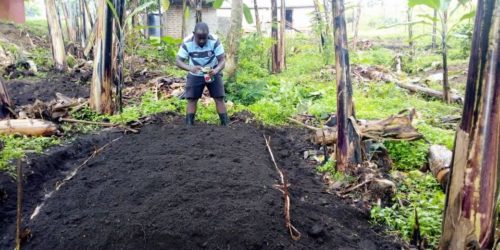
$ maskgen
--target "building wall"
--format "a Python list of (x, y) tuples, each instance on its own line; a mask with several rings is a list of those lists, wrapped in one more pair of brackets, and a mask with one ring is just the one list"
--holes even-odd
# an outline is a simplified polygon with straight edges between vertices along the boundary
[[(167, 36), (171, 36), (177, 38), (181, 38), (182, 30), (182, 23), (183, 13), (182, 6), (171, 6), (168, 11), (164, 13), (163, 18), (163, 33)], [(224, 22), (220, 22), (220, 19), (217, 15), (217, 10), (210, 8), (203, 8), (202, 13), (202, 20), (207, 23), (212, 33), (216, 33), (220, 30), (224, 30)], [(191, 34), (194, 29), (196, 19), (194, 11), (190, 11), (190, 15), (187, 19), (185, 35)]]
[[(313, 18), (314, 7), (299, 7), (295, 8), (293, 7), (288, 9), (293, 10), (293, 22), (292, 27), (302, 32), (307, 33), (312, 30)], [(271, 28), (271, 12), (270, 8), (259, 8), (259, 15), (263, 31), (270, 34)], [(252, 16), (254, 17), (254, 22), (249, 25), (243, 17), (243, 28), (245, 32), (256, 32), (255, 13), (253, 9), (251, 9)], [(223, 17), (230, 18), (231, 9), (220, 9), (216, 11), (219, 17)], [(278, 8), (278, 22), (280, 19), (280, 14)]]
[[(222, 9), (204, 8), (202, 11), (202, 18), (209, 26), (211, 33), (225, 36), (229, 30), (231, 10), (229, 9)], [(182, 21), (183, 15), (182, 6), (175, 6), (171, 6), (169, 10), (163, 14), (163, 35), (170, 36), (177, 38), (181, 38)], [(289, 8), (293, 10), (293, 28), (305, 33), (307, 33), (312, 30), (312, 20), (314, 9), (313, 7), (299, 7), (295, 8)], [(258, 9), (263, 31), (270, 34), (271, 26), (271, 10), (268, 8)], [(191, 11), (187, 21), (186, 30), (185, 34), (188, 35), (193, 31), (195, 23), (195, 12)], [(243, 17), (243, 28), (245, 32), (254, 32), (256, 29), (255, 22), (255, 18), (253, 24), (248, 24)], [(256, 17), (253, 8), (251, 11), (253, 16)], [(277, 20), (280, 20), (279, 15)]]
[(24, 0), (0, 0), (0, 18), (1, 20), (12, 21), (18, 23), (24, 23), (25, 21), (25, 15)]

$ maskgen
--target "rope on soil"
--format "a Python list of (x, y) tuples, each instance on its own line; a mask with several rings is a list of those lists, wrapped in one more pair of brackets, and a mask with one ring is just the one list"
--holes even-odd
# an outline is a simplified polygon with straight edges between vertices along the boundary
[(56, 184), (56, 190), (59, 190), (61, 186), (63, 186), (65, 183), (73, 178), (79, 170), (81, 168), (87, 164), (91, 159), (95, 158), (95, 156), (113, 143), (123, 138), (123, 136), (121, 136), (109, 142), (101, 147), (97, 149), (81, 164), (77, 167), (62, 181)]
[(286, 226), (292, 239), (296, 241), (300, 239), (301, 233), (292, 225), (291, 221), (290, 210), (291, 204), (288, 189), (289, 185), (285, 176), (278, 166), (275, 160), (270, 144), (271, 137), (268, 138), (263, 134), (266, 144), (267, 148), (270, 154), (272, 161), (277, 172), (280, 178), (281, 185), (275, 185), (275, 187), (283, 193), (284, 203), (284, 209)]

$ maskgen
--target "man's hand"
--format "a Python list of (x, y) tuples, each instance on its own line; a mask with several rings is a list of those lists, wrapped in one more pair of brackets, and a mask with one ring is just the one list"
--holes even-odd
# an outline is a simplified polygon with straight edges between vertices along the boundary
[(200, 66), (192, 66), (189, 71), (194, 74), (198, 74), (202, 69), (202, 67)]
[(216, 69), (212, 69), (208, 74), (211, 76), (214, 76), (219, 73)]

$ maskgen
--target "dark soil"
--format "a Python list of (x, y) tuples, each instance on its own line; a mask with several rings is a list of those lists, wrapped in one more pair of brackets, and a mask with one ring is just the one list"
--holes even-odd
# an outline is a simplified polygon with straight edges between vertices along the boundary
[(88, 98), (90, 93), (89, 86), (84, 82), (82, 82), (82, 78), (88, 80), (85, 76), (54, 75), (46, 79), (32, 80), (25, 79), (9, 80), (5, 80), (8, 92), (15, 106), (27, 105), (28, 104), (33, 104), (37, 99), (45, 102), (50, 101), (56, 98), (55, 94), (58, 92), (70, 97), (75, 98), (81, 97), (82, 98)]
[[(162, 122), (144, 127), (140, 134), (126, 136), (111, 145), (79, 171), (77, 175), (52, 196), (46, 203), (37, 217), (30, 221), (25, 217), (27, 225), (32, 231), (32, 239), (22, 248), (27, 249), (270, 249), (401, 249), (401, 245), (392, 238), (372, 228), (367, 216), (333, 195), (323, 192), (321, 180), (312, 167), (302, 160), (301, 152), (309, 146), (305, 132), (297, 129), (265, 129), (242, 123), (236, 123), (228, 128), (203, 125), (187, 128), (178, 121), (173, 124)], [(285, 170), (290, 183), (292, 223), (302, 232), (302, 238), (298, 241), (291, 240), (284, 225), (282, 194), (273, 187), (278, 177), (265, 146), (263, 133), (272, 136), (272, 146), (279, 165)], [(69, 155), (48, 160), (47, 165), (62, 169), (79, 165), (83, 160), (81, 156)], [(9, 226), (2, 229), (1, 249), (12, 249), (14, 226), (11, 221)], [(8, 215), (14, 217), (14, 211), (10, 211)], [(32, 206), (26, 209), (31, 214)]]

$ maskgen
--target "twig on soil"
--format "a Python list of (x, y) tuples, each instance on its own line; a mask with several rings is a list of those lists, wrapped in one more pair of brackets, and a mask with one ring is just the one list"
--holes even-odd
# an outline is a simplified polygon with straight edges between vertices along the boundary
[(275, 185), (283, 194), (284, 200), (284, 209), (286, 226), (292, 239), (296, 241), (300, 239), (301, 233), (292, 225), (291, 220), (290, 211), (291, 203), (289, 195), (288, 188), (289, 184), (288, 184), (284, 174), (279, 168), (275, 160), (270, 144), (270, 137), (268, 138), (263, 134), (266, 144), (267, 148), (270, 154), (272, 161), (277, 172), (280, 178), (281, 185)]
[(367, 184), (372, 181), (372, 179), (368, 179), (357, 185), (343, 191), (339, 193), (342, 195), (344, 195), (353, 191)]
[(87, 164), (90, 160), (96, 157), (98, 153), (99, 153), (112, 144), (112, 143), (117, 141), (123, 138), (123, 136), (121, 136), (109, 142), (101, 147), (97, 149), (81, 164), (77, 167), (62, 181), (57, 183), (56, 186), (56, 190), (59, 190), (61, 186), (63, 186), (65, 183), (73, 178), (79, 170), (81, 168)]
[(312, 126), (310, 126), (305, 124), (297, 120), (292, 118), (288, 118), (288, 120), (299, 125), (311, 130), (316, 131), (320, 129)]
[(21, 250), (21, 237), (22, 209), (23, 183), (22, 165), (20, 159), (18, 159), (17, 162), (17, 208), (16, 229), (16, 250)]
[(139, 133), (139, 131), (135, 129), (133, 129), (129, 127), (111, 123), (99, 122), (89, 121), (81, 120), (66, 118), (60, 118), (60, 121), (65, 122), (78, 123), (96, 125), (106, 127), (118, 127), (124, 129), (125, 131), (129, 131), (133, 133)]

